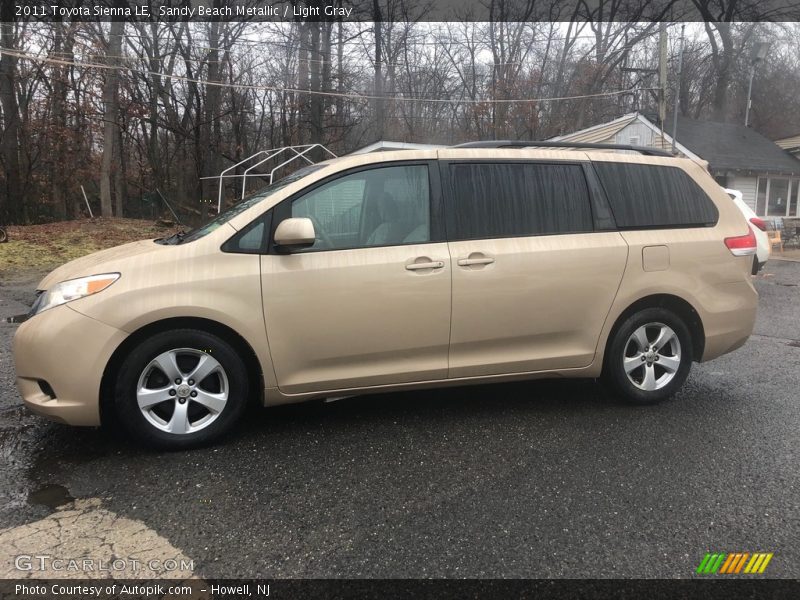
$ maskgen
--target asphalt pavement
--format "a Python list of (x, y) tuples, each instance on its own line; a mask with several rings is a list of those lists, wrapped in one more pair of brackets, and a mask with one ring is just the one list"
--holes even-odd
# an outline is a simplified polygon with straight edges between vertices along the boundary
[[(180, 453), (147, 452), (114, 433), (56, 425), (24, 411), (14, 386), (10, 347), (15, 325), (0, 323), (0, 539), (13, 537), (16, 553), (42, 551), (28, 534), (59, 516), (55, 553), (84, 515), (95, 514), (84, 522), (101, 538), (137, 527), (170, 551), (191, 559), (191, 574), (203, 577), (506, 577), (691, 577), (706, 552), (774, 552), (766, 577), (800, 577), (800, 263), (771, 261), (755, 281), (761, 297), (756, 332), (741, 350), (694, 368), (684, 388), (672, 401), (653, 407), (630, 407), (603, 395), (592, 381), (532, 382), (373, 396), (252, 411), (237, 433), (215, 447)], [(23, 312), (31, 299), (35, 278), (0, 283), (0, 317)], [(6, 576), (14, 576), (6, 555)]]

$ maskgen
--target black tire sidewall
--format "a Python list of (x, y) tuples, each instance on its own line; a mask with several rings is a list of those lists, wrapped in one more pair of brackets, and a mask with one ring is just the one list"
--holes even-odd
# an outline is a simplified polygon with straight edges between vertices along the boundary
[[(249, 381), (245, 365), (232, 346), (218, 336), (202, 331), (190, 329), (181, 329), (159, 333), (142, 342), (131, 351), (123, 362), (118, 372), (115, 388), (115, 405), (118, 419), (125, 429), (138, 440), (149, 446), (162, 449), (183, 449), (205, 445), (228, 432), (245, 411), (249, 389)], [(179, 348), (190, 348), (208, 352), (221, 364), (226, 373), (229, 387), (229, 396), (225, 408), (212, 424), (196, 432), (178, 435), (159, 430), (147, 421), (139, 409), (136, 397), (136, 389), (140, 375), (149, 362), (163, 352)]]
[[(603, 378), (612, 390), (626, 402), (643, 405), (656, 403), (671, 397), (684, 383), (690, 371), (693, 358), (693, 346), (688, 328), (682, 319), (673, 312), (664, 308), (654, 307), (641, 310), (626, 318), (615, 331), (605, 356)], [(677, 336), (681, 347), (681, 363), (677, 373), (667, 385), (660, 389), (652, 391), (641, 390), (629, 380), (623, 366), (624, 349), (631, 334), (642, 325), (654, 322), (662, 323), (673, 329)]]

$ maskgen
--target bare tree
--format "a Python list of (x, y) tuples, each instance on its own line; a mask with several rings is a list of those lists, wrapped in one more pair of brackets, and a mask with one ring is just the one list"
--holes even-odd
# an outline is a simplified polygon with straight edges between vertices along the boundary
[[(0, 218), (13, 222), (69, 218), (80, 214), (82, 184), (92, 201), (100, 196), (105, 214), (153, 215), (162, 202), (151, 203), (158, 187), (189, 220), (200, 221), (210, 200), (216, 203), (216, 182), (199, 178), (212, 176), (257, 151), (298, 143), (322, 142), (341, 155), (381, 137), (409, 141), (449, 143), (496, 137), (542, 139), (639, 110), (654, 109), (647, 72), (657, 65), (657, 18), (668, 3), (653, 0), (638, 21), (620, 21), (614, 11), (627, 10), (624, 0), (601, 0), (567, 6), (556, 0), (487, 0), (493, 20), (477, 23), (469, 13), (443, 24), (424, 23), (427, 0), (379, 0), (362, 6), (360, 16), (376, 21), (308, 19), (288, 23), (186, 22), (136, 22), (121, 30), (119, 24), (13, 22), (13, 14), (3, 23), (0, 65), (0, 161)], [(756, 36), (772, 39), (770, 54), (760, 67), (753, 93), (753, 126), (773, 137), (800, 129), (795, 103), (800, 82), (800, 50), (796, 25), (737, 22), (758, 8), (754, 0), (708, 0), (708, 9), (717, 19), (721, 5), (735, 4), (734, 22), (688, 25), (679, 97), (682, 113), (703, 119), (714, 115), (739, 120), (745, 103), (749, 50)], [(227, 199), (240, 197), (241, 181), (226, 180)], [(247, 180), (250, 190), (264, 183), (255, 177)], [(671, 39), (674, 66), (677, 38)], [(268, 172), (278, 161), (263, 166)]]
[[(100, 175), (100, 195), (102, 216), (109, 217), (113, 215), (112, 200), (112, 180), (115, 158), (119, 158), (116, 148), (119, 142), (118, 124), (119, 112), (118, 79), (119, 80), (117, 65), (122, 51), (122, 38), (124, 34), (124, 21), (112, 21), (107, 46), (107, 59), (110, 69), (106, 70), (106, 77), (103, 89), (103, 120), (104, 126), (102, 159)], [(122, 216), (122, 198), (117, 198), (117, 216)]]
[[(13, 54), (3, 52), (0, 58), (0, 103), (3, 113), (3, 132), (0, 141), (0, 152), (2, 156), (5, 187), (3, 197), (4, 205), (0, 205), (0, 219), (11, 222), (22, 222), (25, 218), (25, 207), (20, 177), (19, 138), (19, 130), (20, 116), (17, 101), (16, 83), (17, 59)], [(3, 2), (0, 6), (0, 37), (4, 48), (14, 49), (16, 45), (15, 40), (15, 19), (13, 3)]]

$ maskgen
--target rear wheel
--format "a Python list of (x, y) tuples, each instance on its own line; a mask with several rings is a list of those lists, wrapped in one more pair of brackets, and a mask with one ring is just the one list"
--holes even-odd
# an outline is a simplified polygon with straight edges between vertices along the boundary
[(116, 407), (121, 423), (138, 439), (152, 446), (175, 449), (192, 447), (208, 443), (231, 429), (244, 410), (248, 393), (248, 378), (244, 364), (230, 345), (219, 337), (197, 330), (182, 329), (160, 333), (142, 343), (130, 353), (121, 366), (116, 385)]
[(691, 337), (685, 324), (674, 312), (661, 308), (648, 308), (631, 315), (618, 327), (607, 349), (603, 376), (606, 383), (626, 401), (638, 404), (652, 404), (672, 396), (684, 383), (689, 373), (693, 359)]

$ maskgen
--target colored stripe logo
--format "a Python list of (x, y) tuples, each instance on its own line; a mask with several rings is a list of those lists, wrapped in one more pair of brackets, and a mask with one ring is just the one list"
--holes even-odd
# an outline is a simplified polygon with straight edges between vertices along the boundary
[(763, 573), (774, 555), (773, 553), (756, 553), (740, 552), (738, 553), (706, 553), (696, 571), (697, 574), (759, 574)]

